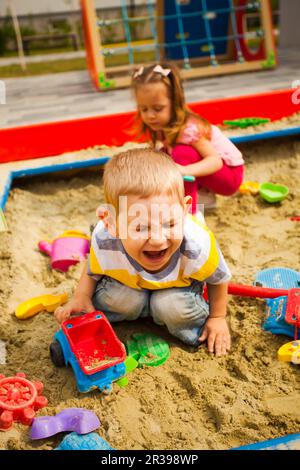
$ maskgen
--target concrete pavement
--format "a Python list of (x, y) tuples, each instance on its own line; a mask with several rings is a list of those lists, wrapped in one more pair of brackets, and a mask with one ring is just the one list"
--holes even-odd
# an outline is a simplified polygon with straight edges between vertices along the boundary
[[(0, 105), (0, 127), (4, 128), (53, 121), (124, 112), (134, 109), (135, 105), (130, 89), (112, 90), (105, 92), (96, 92), (91, 82), (87, 71), (80, 71), (30, 77), (5, 79), (6, 93), (6, 105)], [(287, 88), (291, 87), (293, 81), (300, 80), (300, 55), (298, 50), (287, 49), (279, 51), (279, 65), (275, 70), (271, 70), (186, 81), (185, 86), (186, 102), (191, 102), (251, 94)]]

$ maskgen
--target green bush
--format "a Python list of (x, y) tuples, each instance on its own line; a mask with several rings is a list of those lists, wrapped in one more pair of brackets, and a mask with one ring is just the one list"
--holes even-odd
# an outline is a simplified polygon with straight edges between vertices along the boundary
[(69, 23), (66, 19), (58, 19), (50, 21), (51, 27), (51, 29), (55, 31), (55, 32), (64, 33), (70, 33), (72, 29), (70, 24)]
[(6, 49), (7, 40), (4, 32), (2, 28), (0, 28), (0, 56), (3, 56)]
[(29, 26), (21, 26), (20, 28), (21, 32), (21, 35), (24, 36), (31, 36), (37, 34), (37, 31), (33, 28)]

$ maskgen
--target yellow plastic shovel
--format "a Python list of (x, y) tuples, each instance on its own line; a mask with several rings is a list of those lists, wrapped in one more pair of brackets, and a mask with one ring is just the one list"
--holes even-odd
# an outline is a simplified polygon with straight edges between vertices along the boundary
[(17, 308), (15, 314), (18, 319), (26, 319), (31, 317), (42, 311), (46, 310), (48, 312), (54, 312), (56, 308), (63, 304), (67, 302), (68, 296), (65, 292), (64, 294), (56, 295), (49, 294), (33, 298), (21, 303)]

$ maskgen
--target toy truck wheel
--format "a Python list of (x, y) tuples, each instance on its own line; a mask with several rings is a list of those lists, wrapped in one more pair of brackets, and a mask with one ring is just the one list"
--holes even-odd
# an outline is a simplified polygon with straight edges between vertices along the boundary
[(61, 347), (60, 343), (56, 340), (50, 344), (50, 353), (51, 359), (55, 366), (60, 367), (64, 367), (65, 365), (65, 361), (62, 348)]

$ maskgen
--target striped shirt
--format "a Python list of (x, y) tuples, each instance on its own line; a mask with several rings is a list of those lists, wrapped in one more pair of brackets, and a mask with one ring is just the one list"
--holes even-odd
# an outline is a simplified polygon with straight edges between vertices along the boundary
[(181, 244), (177, 251), (173, 254), (167, 266), (159, 272), (153, 273), (147, 271), (125, 251), (121, 240), (110, 235), (101, 222), (96, 227), (92, 235), (91, 246), (88, 261), (88, 274), (98, 281), (103, 276), (110, 277), (131, 288), (155, 290), (173, 287), (186, 287), (196, 280), (216, 285), (226, 282), (231, 278), (231, 274), (213, 234), (206, 225), (200, 223), (195, 217), (188, 215), (185, 220), (184, 229), (184, 236)]

